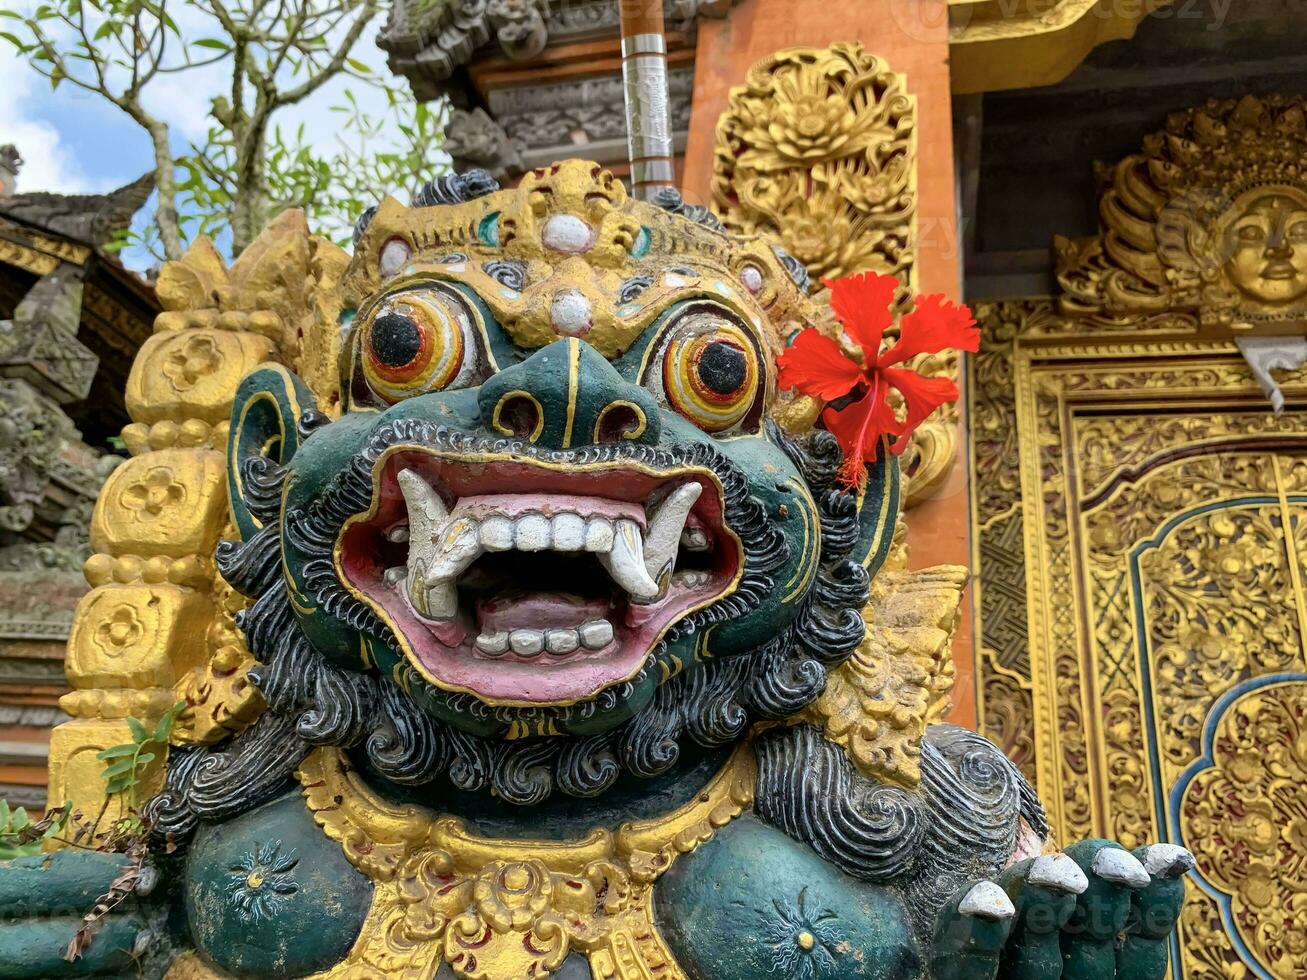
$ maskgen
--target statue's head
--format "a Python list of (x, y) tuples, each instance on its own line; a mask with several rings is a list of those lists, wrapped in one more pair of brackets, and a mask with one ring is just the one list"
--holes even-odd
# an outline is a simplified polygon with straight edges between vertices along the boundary
[(762, 241), (733, 237), (671, 195), (665, 208), (629, 199), (618, 181), (594, 164), (572, 162), (529, 174), (517, 190), (500, 191), (482, 174), (437, 181), (410, 208), (388, 199), (360, 222), (352, 261), (341, 284), (341, 393), (338, 417), (308, 411), (308, 390), (282, 368), (264, 368), (245, 379), (233, 417), (229, 476), (244, 545), (225, 547), (219, 558), (231, 583), (256, 600), (243, 621), (271, 712), (296, 717), (297, 736), (312, 744), (363, 744), (380, 774), (414, 784), (447, 773), (462, 787), (490, 786), (505, 799), (530, 803), (556, 787), (578, 796), (600, 792), (623, 770), (651, 776), (675, 763), (682, 735), (706, 747), (731, 742), (755, 719), (790, 717), (821, 694), (827, 669), (848, 657), (862, 638), (869, 579), (887, 549), (898, 505), (897, 473), (886, 452), (859, 494), (837, 483), (841, 451), (827, 432), (786, 432), (775, 382), (775, 356), (792, 335), (815, 320), (802, 267)]
[(1307, 296), (1307, 194), (1297, 188), (1286, 186), (1260, 187), (1244, 193), (1235, 201), (1225, 216), (1222, 242), (1227, 276), (1236, 289), (1254, 302), (1279, 307), (1297, 303)]

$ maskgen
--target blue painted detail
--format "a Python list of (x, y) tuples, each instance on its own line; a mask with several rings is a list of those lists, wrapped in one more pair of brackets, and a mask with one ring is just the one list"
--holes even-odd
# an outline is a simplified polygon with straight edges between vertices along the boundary
[(346, 327), (353, 323), (357, 310), (352, 307), (342, 309), (338, 317), (338, 325), (342, 327)]
[(231, 904), (238, 919), (247, 923), (265, 920), (274, 916), (300, 888), (293, 872), (300, 860), (293, 849), (282, 851), (282, 842), (278, 841), (255, 846), (232, 865), (229, 870)]
[(500, 245), (498, 223), (500, 212), (495, 211), (485, 216), (478, 225), (478, 238), (483, 244), (489, 247), (496, 247)]
[(650, 230), (647, 226), (642, 226), (637, 234), (630, 253), (632, 257), (638, 259), (643, 257), (650, 250), (652, 238)]
[[(1229, 709), (1242, 697), (1262, 688), (1284, 683), (1307, 683), (1307, 674), (1298, 672), (1284, 672), (1246, 680), (1225, 693), (1211, 706), (1201, 736), (1201, 757), (1190, 764), (1177, 780), (1170, 792), (1167, 804), (1168, 832), (1173, 842), (1184, 844), (1178, 818), (1180, 804), (1189, 785), (1200, 772), (1214, 765), (1213, 743), (1219, 722)], [(1216, 902), (1225, 929), (1240, 958), (1260, 980), (1276, 980), (1257, 961), (1244, 942), (1234, 920), (1230, 896), (1206, 880), (1198, 869), (1190, 874), (1196, 884)], [(1178, 963), (1178, 940), (1172, 934), (1172, 974), (1178, 977), (1174, 964)]]
[(629, 303), (618, 307), (616, 312), (619, 317), (628, 317), (642, 308), (638, 303)]
[(771, 972), (789, 980), (825, 980), (838, 976), (837, 957), (843, 954), (842, 944), (846, 945), (837, 913), (831, 909), (807, 900), (808, 887), (803, 887), (796, 899), (776, 898), (772, 900), (772, 910), (759, 910), (758, 917), (763, 941), (771, 947)]
[[(1150, 537), (1136, 544), (1129, 557), (1129, 570), (1138, 654), (1147, 752), (1150, 765), (1156, 824), (1169, 842), (1182, 844), (1178, 819), (1178, 806), (1185, 789), (1197, 771), (1212, 765), (1211, 738), (1222, 713), (1241, 695), (1278, 680), (1295, 679), (1307, 680), (1305, 675), (1279, 674), (1248, 680), (1225, 693), (1209, 710), (1202, 738), (1204, 757), (1192, 763), (1169, 793), (1162, 784), (1159, 745), (1152, 687), (1149, 636), (1142, 600), (1141, 558), (1146, 552), (1158, 548), (1177, 526), (1195, 517), (1215, 511), (1279, 503), (1278, 496), (1250, 495), (1197, 507), (1173, 516)], [(1256, 960), (1243, 942), (1233, 920), (1229, 897), (1193, 872), (1194, 881), (1217, 902), (1225, 929), (1241, 959), (1258, 980), (1275, 980)], [(1170, 973), (1173, 980), (1181, 980), (1178, 938), (1173, 932), (1170, 938)], [(1307, 503), (1307, 495), (1290, 495), (1285, 499), (1291, 503)]]

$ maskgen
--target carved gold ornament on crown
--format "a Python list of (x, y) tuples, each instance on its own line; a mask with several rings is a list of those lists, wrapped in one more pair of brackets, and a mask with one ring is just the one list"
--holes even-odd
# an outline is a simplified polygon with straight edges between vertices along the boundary
[(1142, 150), (1100, 173), (1107, 186), (1100, 203), (1101, 234), (1084, 240), (1056, 239), (1057, 273), (1066, 325), (1085, 323), (1095, 329), (1163, 334), (1300, 333), (1307, 303), (1307, 103), (1301, 96), (1246, 97), (1239, 100), (1213, 100), (1198, 108), (1171, 114), (1165, 129), (1145, 139)]

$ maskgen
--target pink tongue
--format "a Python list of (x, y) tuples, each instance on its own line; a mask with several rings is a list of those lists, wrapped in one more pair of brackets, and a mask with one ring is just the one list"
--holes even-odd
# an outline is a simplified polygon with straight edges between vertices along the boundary
[(482, 632), (510, 631), (517, 628), (549, 629), (554, 628), (575, 628), (587, 621), (606, 617), (610, 607), (608, 599), (587, 600), (567, 593), (516, 593), (480, 601), (477, 605), (479, 626)]

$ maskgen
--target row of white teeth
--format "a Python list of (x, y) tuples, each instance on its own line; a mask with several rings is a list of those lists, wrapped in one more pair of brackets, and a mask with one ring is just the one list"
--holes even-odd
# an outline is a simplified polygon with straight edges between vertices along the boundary
[(457, 579), (482, 553), (514, 550), (529, 551), (592, 552), (612, 579), (638, 603), (653, 603), (665, 594), (679, 546), (702, 551), (710, 544), (702, 528), (686, 528), (687, 519), (703, 488), (698, 482), (687, 482), (677, 487), (647, 515), (647, 531), (631, 518), (586, 517), (575, 513), (471, 516), (451, 513), (438, 493), (413, 471), (405, 469), (397, 477), (408, 510), (409, 526), (392, 529), (391, 540), (409, 542), (408, 564), (386, 570), (385, 577), (392, 585), (404, 580), (413, 609), (426, 618), (436, 620), (451, 619), (458, 611)]
[(520, 658), (534, 658), (545, 652), (557, 656), (565, 656), (583, 647), (588, 650), (601, 650), (613, 641), (614, 629), (611, 623), (601, 618), (585, 622), (578, 628), (558, 628), (546, 630), (520, 628), (509, 631), (482, 633), (475, 642), (477, 649), (488, 656), (499, 657), (511, 652)]

